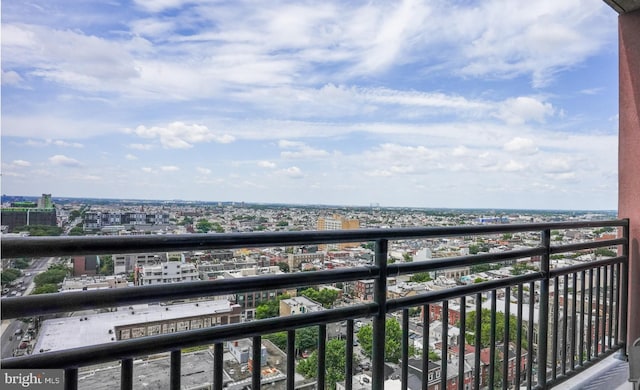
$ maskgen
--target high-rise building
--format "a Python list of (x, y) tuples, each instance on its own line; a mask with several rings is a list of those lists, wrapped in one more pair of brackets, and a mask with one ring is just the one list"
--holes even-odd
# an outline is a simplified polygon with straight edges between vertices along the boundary
[[(339, 215), (335, 214), (331, 218), (323, 217), (319, 217), (317, 224), (317, 230), (325, 231), (328, 230), (351, 230), (360, 228), (360, 222), (356, 219), (347, 219)], [(341, 243), (337, 244), (323, 244), (318, 246), (319, 250), (323, 251), (334, 250), (342, 250), (348, 248), (358, 247), (360, 243)]]

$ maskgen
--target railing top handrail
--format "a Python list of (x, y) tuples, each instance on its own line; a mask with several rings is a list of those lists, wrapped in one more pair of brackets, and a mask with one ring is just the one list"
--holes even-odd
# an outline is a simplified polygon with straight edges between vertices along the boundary
[(286, 246), (309, 244), (374, 241), (379, 239), (400, 240), (422, 238), (422, 239), (471, 235), (509, 233), (558, 229), (605, 227), (627, 227), (629, 222), (626, 218), (617, 220), (556, 222), (541, 223), (440, 227), (338, 230), (332, 231), (268, 232), (252, 233), (194, 234), (129, 236), (31, 237), (2, 237), (1, 258), (65, 256), (78, 255), (139, 253), (165, 251), (185, 250), (223, 249), (257, 247)]

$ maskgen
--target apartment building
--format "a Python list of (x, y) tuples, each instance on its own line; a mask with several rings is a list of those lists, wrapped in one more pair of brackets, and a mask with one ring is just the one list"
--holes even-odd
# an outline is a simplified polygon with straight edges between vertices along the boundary
[[(334, 213), (333, 217), (319, 217), (317, 223), (317, 230), (323, 231), (330, 230), (345, 230), (360, 229), (360, 222), (356, 219), (347, 219)], [(336, 250), (342, 250), (348, 248), (358, 247), (360, 243), (341, 243), (337, 244), (323, 244), (318, 246), (319, 250), (323, 251)]]
[(147, 265), (140, 268), (137, 273), (137, 279), (138, 285), (149, 285), (186, 282), (199, 280), (198, 273), (194, 265), (193, 264), (169, 261), (156, 265)]

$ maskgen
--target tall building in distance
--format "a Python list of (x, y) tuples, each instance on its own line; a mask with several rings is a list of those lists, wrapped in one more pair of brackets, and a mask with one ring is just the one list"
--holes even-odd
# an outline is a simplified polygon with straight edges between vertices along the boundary
[(57, 226), (57, 217), (56, 210), (52, 201), (51, 194), (43, 194), (36, 202), (28, 201), (15, 202), (11, 203), (10, 207), (3, 207), (1, 211), (1, 223), (4, 231), (13, 232), (17, 228), (25, 226), (39, 225), (52, 226)]
[[(351, 230), (360, 228), (360, 222), (356, 219), (347, 219), (335, 213), (331, 218), (325, 217), (318, 218), (317, 226), (317, 230), (323, 231), (330, 230)], [(360, 243), (341, 243), (337, 244), (324, 244), (317, 247), (322, 251), (337, 250), (343, 250), (349, 248), (358, 247)]]

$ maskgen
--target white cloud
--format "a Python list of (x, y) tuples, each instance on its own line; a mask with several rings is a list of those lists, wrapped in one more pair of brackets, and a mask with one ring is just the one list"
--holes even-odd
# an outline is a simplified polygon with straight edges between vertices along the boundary
[(553, 157), (546, 158), (540, 161), (540, 166), (543, 171), (544, 172), (552, 174), (564, 174), (568, 173), (573, 170), (572, 163), (569, 158), (560, 156), (551, 156)]
[(135, 144), (131, 144), (127, 145), (127, 147), (132, 149), (139, 150), (149, 150), (153, 149), (153, 145), (151, 144), (145, 144), (133, 143)]
[(263, 160), (258, 162), (258, 166), (262, 168), (272, 169), (276, 167), (277, 165), (273, 162), (265, 160)]
[(23, 79), (17, 72), (13, 71), (7, 71), (6, 73), (3, 69), (1, 77), (1, 81), (2, 85), (8, 85), (17, 86), (21, 85), (24, 81)]
[(200, 173), (204, 175), (208, 175), (212, 173), (211, 169), (201, 167), (197, 167), (196, 170)]
[(503, 120), (510, 125), (520, 125), (532, 121), (540, 123), (544, 123), (547, 116), (553, 115), (554, 109), (552, 105), (531, 97), (518, 97), (505, 100), (495, 116)]
[(174, 172), (179, 171), (179, 167), (175, 166), (162, 166), (160, 169), (165, 172)]
[(213, 141), (220, 143), (229, 143), (235, 140), (234, 136), (226, 135), (218, 135), (209, 130), (206, 126), (194, 124), (189, 125), (182, 122), (174, 122), (164, 127), (155, 126), (148, 128), (142, 125), (131, 131), (142, 138), (158, 139), (164, 148), (171, 149), (184, 149), (193, 147), (197, 143), (201, 143)]
[(285, 149), (295, 149), (293, 150), (286, 150), (281, 152), (281, 157), (287, 159), (309, 159), (325, 157), (329, 155), (328, 151), (313, 148), (301, 142), (291, 141), (285, 140), (281, 140), (277, 143), (279, 147)]
[(63, 155), (55, 155), (51, 157), (50, 156), (49, 160), (53, 165), (57, 165), (69, 167), (80, 167), (81, 163), (77, 160)]
[(529, 155), (534, 154), (538, 151), (538, 149), (535, 144), (533, 140), (528, 138), (516, 137), (505, 143), (503, 147), (505, 151), (510, 152), (515, 152), (519, 154)]
[(69, 142), (61, 140), (51, 140), (53, 139), (38, 140), (28, 139), (25, 143), (25, 145), (35, 147), (43, 147), (51, 145), (61, 147), (66, 147), (83, 148), (84, 146), (83, 144), (75, 142)]
[(278, 171), (282, 174), (288, 177), (298, 179), (304, 177), (302, 171), (299, 167), (294, 166)]
[(53, 140), (51, 141), (53, 145), (62, 147), (66, 147), (83, 148), (84, 146), (83, 144), (75, 142), (72, 143), (60, 140)]
[(137, 160), (138, 158), (138, 157), (132, 154), (127, 154), (125, 157), (125, 159), (133, 161), (133, 160)]
[(458, 146), (453, 149), (452, 154), (455, 157), (467, 156), (470, 155), (470, 150), (466, 147), (463, 145), (459, 146)]
[(146, 173), (155, 173), (155, 172), (152, 168), (148, 167), (142, 167), (141, 170)]
[(20, 167), (30, 167), (31, 165), (32, 164), (28, 161), (22, 160), (14, 160), (13, 162), (12, 160), (12, 165)]
[(504, 165), (503, 170), (509, 172), (514, 172), (523, 171), (526, 167), (526, 165), (513, 160), (510, 160)]

